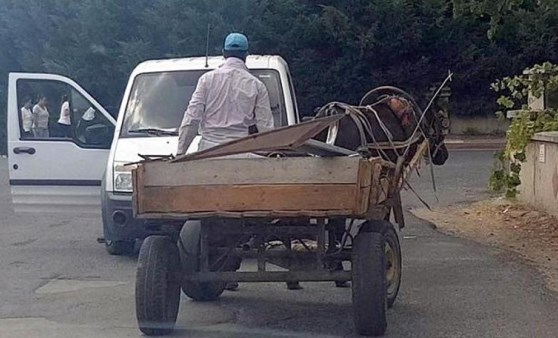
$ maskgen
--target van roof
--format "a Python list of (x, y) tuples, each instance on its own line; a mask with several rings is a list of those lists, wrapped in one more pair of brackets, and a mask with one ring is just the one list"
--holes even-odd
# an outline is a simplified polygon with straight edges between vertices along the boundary
[[(224, 61), (224, 56), (211, 56), (207, 59), (209, 67), (206, 67), (206, 57), (194, 57), (170, 59), (152, 60), (142, 62), (135, 68), (134, 73), (158, 72), (188, 70), (195, 70), (214, 69), (220, 66)], [(287, 64), (281, 56), (275, 55), (249, 55), (246, 61), (247, 67), (251, 69), (273, 69), (286, 68)]]

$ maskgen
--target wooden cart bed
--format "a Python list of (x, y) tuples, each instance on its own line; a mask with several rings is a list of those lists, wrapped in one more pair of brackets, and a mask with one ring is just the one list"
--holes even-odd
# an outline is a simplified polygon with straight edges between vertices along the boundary
[(133, 198), (135, 217), (150, 219), (177, 219), (215, 217), (344, 217), (369, 218), (374, 214), (386, 211), (383, 205), (387, 198), (389, 166), (379, 158), (367, 159), (359, 157), (332, 157), (328, 158), (312, 157), (280, 158), (212, 159), (177, 162), (156, 161), (143, 163), (133, 170), (134, 193)]

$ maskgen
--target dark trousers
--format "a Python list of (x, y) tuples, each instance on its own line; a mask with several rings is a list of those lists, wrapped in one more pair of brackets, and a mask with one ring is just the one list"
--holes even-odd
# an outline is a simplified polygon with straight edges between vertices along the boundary
[(71, 132), (71, 127), (72, 126), (59, 123), (58, 122), (59, 136), (62, 137), (70, 138), (72, 137)]

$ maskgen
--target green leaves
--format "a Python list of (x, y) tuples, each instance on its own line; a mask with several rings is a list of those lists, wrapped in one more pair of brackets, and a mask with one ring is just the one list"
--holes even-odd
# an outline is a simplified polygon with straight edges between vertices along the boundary
[(506, 108), (510, 109), (514, 107), (515, 104), (513, 100), (508, 97), (504, 96), (501, 96), (497, 101), (497, 103), (505, 108)]
[[(550, 131), (558, 131), (558, 111), (555, 106), (539, 110), (531, 110), (528, 105), (523, 105), (517, 116), (512, 121), (507, 133), (507, 143), (505, 151), (499, 155), (497, 166), (490, 179), (489, 186), (492, 190), (497, 191), (506, 190), (506, 196), (512, 198), (516, 196), (520, 180), (521, 165), (526, 159), (526, 148), (533, 135), (539, 132)], [(558, 66), (546, 61), (525, 70), (522, 75), (501, 79), (492, 84), (492, 89), (497, 92), (504, 93), (497, 101), (500, 106), (509, 109), (514, 107), (516, 103), (530, 95), (534, 98), (540, 98), (547, 89), (556, 90), (558, 81)], [(500, 117), (503, 112), (499, 112)]]

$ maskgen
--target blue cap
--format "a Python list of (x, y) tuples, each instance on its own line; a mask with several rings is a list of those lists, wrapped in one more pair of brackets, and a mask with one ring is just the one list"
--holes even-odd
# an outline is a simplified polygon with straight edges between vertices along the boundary
[(224, 45), (224, 50), (227, 51), (242, 51), (247, 52), (248, 50), (248, 41), (247, 37), (243, 34), (237, 33), (231, 33), (226, 37)]

